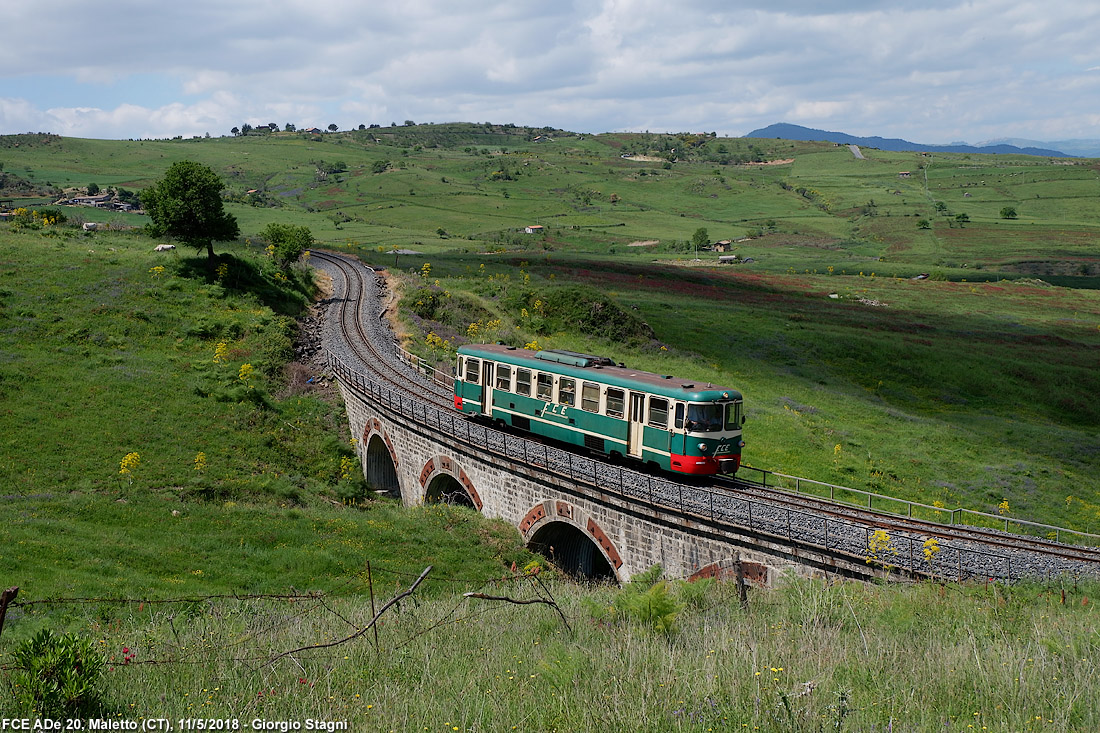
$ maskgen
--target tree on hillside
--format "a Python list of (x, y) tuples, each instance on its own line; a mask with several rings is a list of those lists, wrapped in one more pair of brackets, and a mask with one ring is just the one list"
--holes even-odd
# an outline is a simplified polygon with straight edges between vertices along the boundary
[(142, 204), (151, 221), (147, 229), (152, 236), (171, 236), (201, 251), (206, 248), (210, 263), (214, 259), (213, 242), (234, 240), (240, 233), (236, 218), (224, 211), (221, 195), (223, 184), (219, 176), (209, 167), (192, 161), (179, 161), (168, 168), (163, 178), (141, 193)]
[(692, 243), (696, 250), (707, 246), (710, 242), (708, 231), (706, 228), (698, 228), (694, 233), (692, 237)]
[(291, 264), (297, 261), (303, 252), (311, 248), (315, 242), (310, 229), (305, 226), (271, 223), (260, 232), (260, 236), (269, 243), (267, 250), (280, 270), (287, 270)]
[(100, 188), (97, 183), (93, 182), (87, 186), (87, 192), (89, 196), (95, 196), (100, 192)]
[(1007, 206), (1000, 209), (1000, 214), (1001, 218), (1006, 219), (1016, 219), (1018, 214), (1016, 208), (1011, 206)]
[(335, 132), (338, 130), (338, 126), (334, 123), (333, 123), (328, 126), (328, 130), (331, 132)]
[(285, 124), (284, 130), (287, 132), (295, 132), (296, 130), (296, 125), (293, 124), (289, 122)]
[(232, 135), (237, 136), (240, 134), (240, 130), (238, 127), (234, 126), (231, 130)]

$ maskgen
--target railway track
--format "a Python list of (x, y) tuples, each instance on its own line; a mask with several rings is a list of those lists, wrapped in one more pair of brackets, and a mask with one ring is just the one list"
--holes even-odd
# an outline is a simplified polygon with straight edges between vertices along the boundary
[(1028, 553), (1075, 562), (1096, 564), (1100, 568), (1100, 548), (1064, 544), (1043, 538), (1012, 534), (970, 525), (951, 525), (865, 509), (805, 494), (767, 487), (745, 480), (719, 478), (714, 485), (735, 495), (749, 498), (754, 497), (778, 506), (783, 506), (803, 512), (812, 511), (827, 516), (863, 524), (875, 530), (880, 529), (892, 535), (901, 533), (935, 538), (944, 541), (975, 543), (999, 552)]
[(373, 271), (346, 258), (321, 251), (311, 251), (311, 259), (325, 262), (327, 272), (342, 282), (342, 296), (339, 300), (337, 323), (346, 351), (367, 371), (375, 375), (389, 386), (429, 402), (437, 407), (446, 408), (453, 406), (453, 395), (436, 382), (423, 379), (419, 372), (395, 362), (393, 352), (387, 349), (380, 350), (378, 346), (383, 329), (379, 324), (381, 314), (365, 304), (377, 304), (378, 299), (371, 290), (377, 286), (366, 273), (373, 277)]
[[(905, 542), (910, 572), (932, 575), (940, 568), (922, 558), (923, 542), (931, 537), (942, 543), (941, 564), (957, 566), (958, 578), (998, 574), (1010, 577), (1068, 572), (1100, 575), (1100, 548), (1083, 547), (967, 525), (950, 525), (866, 509), (806, 494), (792, 492), (741, 479), (716, 478), (711, 485), (681, 483), (669, 476), (654, 477), (536, 441), (479, 425), (487, 448), (500, 441), (502, 456), (529, 458), (528, 447), (516, 451), (516, 444), (540, 444), (545, 470), (574, 476), (574, 458), (593, 465), (578, 472), (599, 489), (618, 482), (618, 491), (686, 512), (710, 518), (782, 538), (806, 543), (852, 557), (867, 555), (867, 539), (877, 529)], [(332, 276), (337, 287), (335, 329), (345, 365), (354, 365), (396, 391), (430, 406), (453, 422), (453, 390), (440, 379), (427, 379), (412, 357), (395, 346), (391, 331), (382, 321), (374, 272), (356, 261), (327, 252), (312, 251), (311, 258)], [(624, 485), (624, 474), (635, 484), (649, 484), (645, 493)], [(549, 457), (553, 452), (569, 457), (565, 460)], [(964, 555), (971, 558), (964, 570)], [(600, 478), (605, 473), (618, 478)]]

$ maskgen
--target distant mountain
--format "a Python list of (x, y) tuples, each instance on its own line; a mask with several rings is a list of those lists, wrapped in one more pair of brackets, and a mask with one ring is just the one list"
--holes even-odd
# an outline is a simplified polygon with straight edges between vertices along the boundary
[(879, 137), (858, 137), (839, 132), (823, 131), (786, 123), (778, 123), (745, 134), (745, 138), (776, 138), (809, 141), (826, 141), (841, 144), (851, 144), (891, 151), (913, 151), (930, 152), (1019, 154), (1049, 157), (1074, 157), (1057, 150), (1034, 147), (1018, 147), (1006, 144), (991, 144), (980, 147), (965, 144), (935, 145), (916, 143), (900, 139), (891, 139)]
[(1018, 138), (1004, 138), (975, 143), (976, 147), (1005, 144), (1020, 147), (1042, 146), (1055, 148), (1072, 156), (1087, 157), (1100, 157), (1100, 139), (1073, 139), (1044, 142)]

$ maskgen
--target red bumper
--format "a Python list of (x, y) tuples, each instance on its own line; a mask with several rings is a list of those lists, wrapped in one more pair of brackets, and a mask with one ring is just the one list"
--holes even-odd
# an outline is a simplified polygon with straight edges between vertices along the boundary
[(738, 470), (740, 463), (740, 454), (734, 454), (711, 457), (678, 455), (673, 453), (670, 457), (671, 471), (695, 475), (713, 475), (718, 473), (732, 475)]

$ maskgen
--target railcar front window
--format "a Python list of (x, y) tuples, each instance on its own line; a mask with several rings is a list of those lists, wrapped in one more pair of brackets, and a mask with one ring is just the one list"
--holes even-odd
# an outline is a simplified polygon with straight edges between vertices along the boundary
[(525, 396), (530, 396), (531, 392), (531, 372), (526, 369), (516, 369), (516, 393)]
[(726, 405), (726, 430), (738, 430), (742, 428), (742, 402), (734, 402)]
[(600, 388), (598, 384), (586, 382), (582, 384), (582, 409), (586, 411), (595, 413), (599, 411), (599, 404)]
[(559, 403), (564, 405), (571, 406), (575, 406), (575, 380), (561, 378), (559, 381)]
[(553, 375), (544, 373), (539, 373), (537, 379), (537, 398), (549, 401), (553, 400)]
[(668, 423), (668, 401), (664, 399), (654, 398), (651, 397), (649, 404), (649, 414), (648, 421), (651, 426), (661, 428), (667, 427)]
[(723, 428), (723, 406), (718, 404), (688, 404), (687, 429), (694, 432), (720, 432)]
[(622, 390), (609, 388), (606, 394), (606, 413), (609, 417), (622, 418), (624, 414), (625, 394)]
[(470, 383), (479, 383), (480, 379), (480, 361), (477, 359), (467, 358), (466, 363), (466, 381)]

